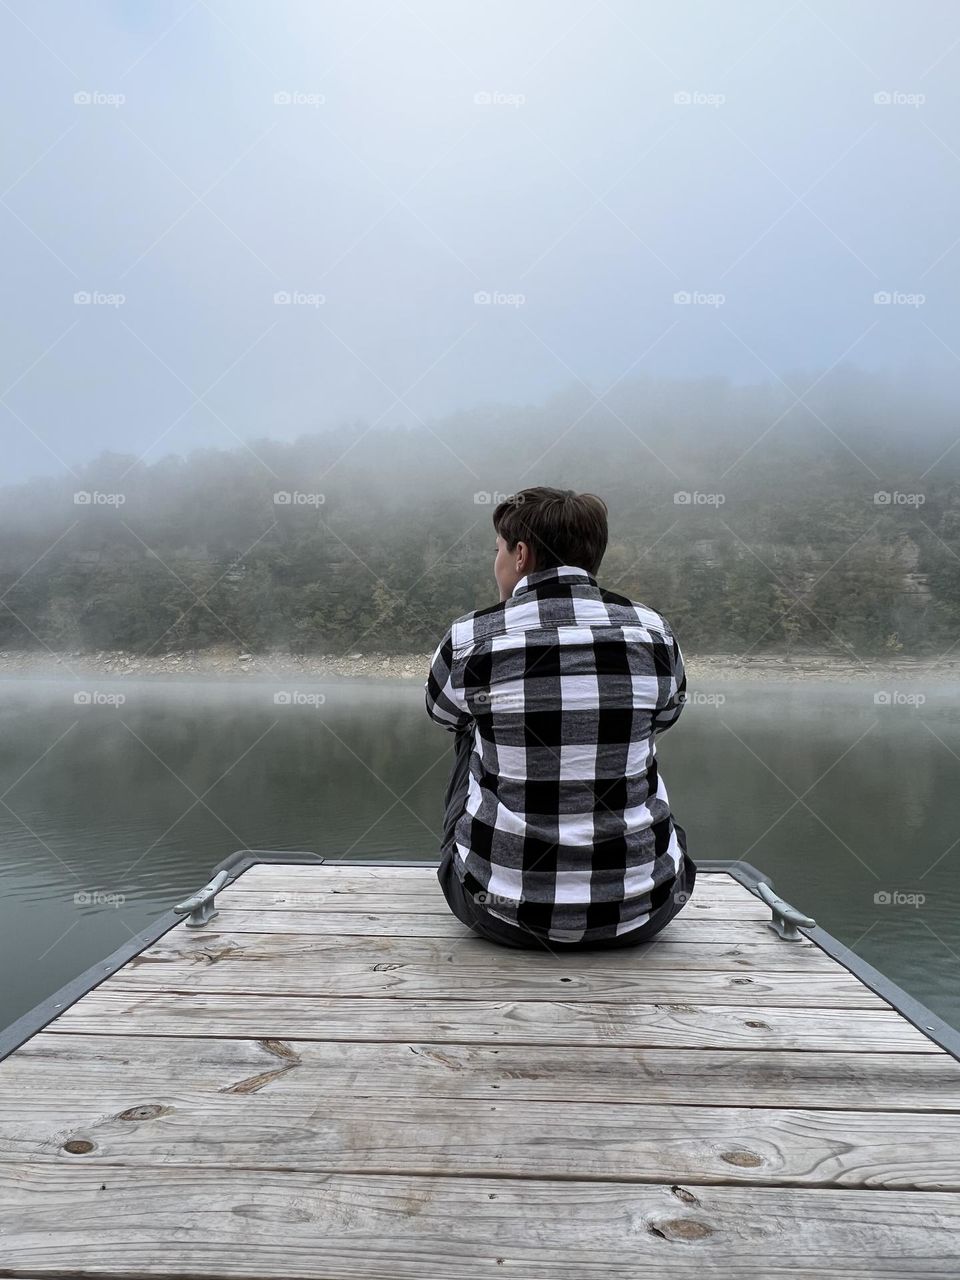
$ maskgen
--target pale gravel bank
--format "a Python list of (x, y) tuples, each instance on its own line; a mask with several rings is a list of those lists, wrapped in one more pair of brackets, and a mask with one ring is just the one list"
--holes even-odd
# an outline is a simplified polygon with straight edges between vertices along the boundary
[[(244, 653), (232, 645), (214, 648), (144, 656), (122, 651), (52, 653), (42, 650), (0, 650), (0, 678), (73, 679), (94, 676), (113, 679), (261, 679), (297, 677), (316, 680), (349, 679), (424, 681), (432, 654), (350, 653), (300, 656), (278, 651), (254, 654)], [(823, 654), (684, 655), (691, 684), (741, 680), (812, 681), (863, 681), (876, 683), (878, 679), (923, 680), (951, 683), (960, 681), (960, 654), (915, 658), (902, 655), (860, 661), (854, 657)]]

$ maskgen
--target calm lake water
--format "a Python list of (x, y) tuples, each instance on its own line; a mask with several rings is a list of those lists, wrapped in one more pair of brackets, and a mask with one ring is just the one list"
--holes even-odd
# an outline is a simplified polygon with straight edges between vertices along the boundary
[[(299, 694), (323, 694), (318, 704), (275, 705), (275, 685), (150, 682), (97, 685), (97, 695), (123, 694), (123, 705), (75, 704), (76, 684), (23, 680), (0, 684), (0, 1026), (4, 1026), (134, 934), (206, 878), (212, 865), (238, 848), (309, 850), (331, 857), (435, 858), (453, 738), (424, 717), (421, 683), (300, 683)], [(855, 951), (956, 1026), (960, 1021), (960, 688), (899, 685), (886, 705), (875, 704), (873, 684), (763, 684), (702, 686), (660, 746), (662, 770), (674, 811), (687, 831), (692, 858), (742, 858), (772, 876), (777, 889)], [(904, 699), (921, 692), (922, 706)]]

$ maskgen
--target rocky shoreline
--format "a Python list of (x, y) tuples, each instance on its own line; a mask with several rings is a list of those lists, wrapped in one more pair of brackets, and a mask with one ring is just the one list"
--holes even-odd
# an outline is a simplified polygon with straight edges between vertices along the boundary
[[(293, 676), (315, 680), (358, 679), (424, 681), (433, 653), (408, 654), (362, 653), (294, 655), (286, 652), (244, 653), (235, 646), (221, 646), (207, 649), (147, 655), (118, 651), (52, 653), (44, 650), (0, 650), (0, 678), (73, 679), (95, 676), (105, 679), (267, 679)], [(915, 658), (902, 655), (881, 659), (864, 659), (826, 654), (765, 654), (738, 655), (685, 655), (688, 675), (692, 681), (759, 680), (798, 681), (874, 681), (889, 678), (960, 682), (960, 656)]]

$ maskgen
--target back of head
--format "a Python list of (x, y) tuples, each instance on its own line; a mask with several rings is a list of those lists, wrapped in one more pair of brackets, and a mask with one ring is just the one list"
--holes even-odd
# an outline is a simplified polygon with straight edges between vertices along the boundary
[(565, 565), (578, 566), (595, 575), (601, 563), (608, 542), (607, 506), (598, 496), (538, 485), (512, 494), (496, 507), (492, 516), (495, 529), (512, 551), (519, 540), (527, 543), (536, 556), (536, 570)]

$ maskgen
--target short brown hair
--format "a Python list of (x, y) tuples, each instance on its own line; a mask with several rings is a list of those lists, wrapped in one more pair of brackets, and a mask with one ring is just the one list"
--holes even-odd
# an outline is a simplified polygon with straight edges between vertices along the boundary
[(511, 552), (520, 540), (527, 543), (535, 553), (537, 570), (568, 564), (583, 568), (596, 575), (608, 544), (607, 506), (598, 496), (537, 485), (510, 495), (495, 508), (492, 517), (496, 532), (503, 538)]

